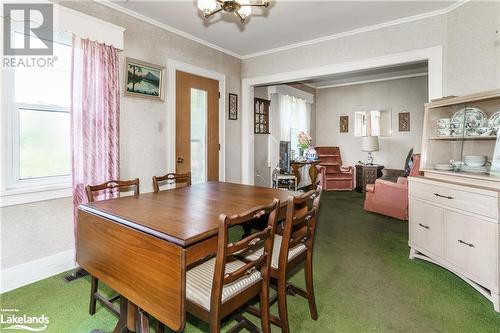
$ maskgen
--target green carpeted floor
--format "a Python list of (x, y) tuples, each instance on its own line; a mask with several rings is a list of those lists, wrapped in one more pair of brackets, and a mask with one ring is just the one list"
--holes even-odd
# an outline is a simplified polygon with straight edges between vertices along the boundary
[[(492, 304), (459, 278), (444, 269), (422, 261), (409, 261), (408, 256), (408, 241), (407, 223), (362, 211), (363, 195), (356, 193), (330, 193), (323, 196), (316, 241), (315, 256), (315, 287), (319, 318), (316, 322), (309, 318), (307, 302), (298, 296), (288, 298), (291, 332), (500, 332), (500, 314), (494, 312)], [(89, 279), (82, 279), (66, 284), (59, 275), (1, 295), (1, 308), (18, 308), (21, 314), (34, 315), (44, 314), (50, 318), (49, 328), (44, 332), (69, 333), (89, 332), (95, 328), (111, 331), (117, 319), (100, 306), (95, 316), (88, 316), (88, 295), (90, 286)], [(208, 332), (208, 327), (189, 315), (185, 332)], [(304, 285), (303, 272), (299, 271), (292, 279), (295, 284)], [(233, 323), (224, 325), (225, 330)], [(274, 326), (272, 331), (279, 332)]]

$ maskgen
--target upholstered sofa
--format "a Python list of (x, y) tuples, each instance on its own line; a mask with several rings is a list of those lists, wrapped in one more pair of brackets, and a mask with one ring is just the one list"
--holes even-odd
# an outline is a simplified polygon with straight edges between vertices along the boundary
[[(396, 183), (382, 179), (377, 179), (375, 183), (367, 185), (366, 190), (366, 195), (364, 205), (365, 210), (396, 218), (402, 220), (408, 220), (408, 185), (406, 177), (399, 177)], [(413, 164), (408, 176), (416, 176), (420, 175), (420, 154), (414, 154), (412, 157)]]

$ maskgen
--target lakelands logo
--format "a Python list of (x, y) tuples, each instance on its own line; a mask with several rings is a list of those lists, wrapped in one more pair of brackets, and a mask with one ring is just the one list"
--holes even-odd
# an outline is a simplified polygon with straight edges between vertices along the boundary
[(39, 332), (44, 331), (48, 328), (49, 322), (49, 317), (45, 316), (46, 315), (31, 316), (24, 314), (19, 314), (19, 309), (0, 309), (0, 331), (9, 330), (21, 330), (33, 332)]
[(52, 57), (54, 48), (53, 41), (53, 4), (41, 3), (8, 3), (3, 5), (4, 16), (3, 25), (3, 44), (4, 50), (3, 67), (52, 67), (54, 59)]

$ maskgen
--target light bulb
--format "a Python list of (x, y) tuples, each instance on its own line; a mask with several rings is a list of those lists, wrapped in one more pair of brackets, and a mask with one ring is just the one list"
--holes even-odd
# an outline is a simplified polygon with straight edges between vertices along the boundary
[[(252, 8), (250, 7), (252, 6), (241, 6), (238, 12), (241, 16), (244, 19), (251, 15)], [(250, 4), (250, 0), (240, 0), (239, 3), (242, 4)]]
[(198, 3), (198, 8), (205, 14), (209, 13), (216, 9), (216, 0), (198, 0), (197, 5)]

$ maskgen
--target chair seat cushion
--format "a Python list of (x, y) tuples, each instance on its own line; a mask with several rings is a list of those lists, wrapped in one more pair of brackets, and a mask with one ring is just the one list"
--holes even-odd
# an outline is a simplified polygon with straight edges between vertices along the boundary
[[(215, 258), (213, 258), (188, 270), (186, 274), (186, 298), (195, 303), (210, 311), (210, 304), (215, 265)], [(222, 304), (261, 280), (262, 278), (260, 271), (254, 270), (251, 274), (244, 276), (230, 284), (226, 284), (223, 288), (222, 295)], [(226, 264), (225, 273), (230, 273), (235, 271), (246, 264), (240, 260), (235, 260)]]
[[(271, 265), (273, 269), (278, 269), (278, 264), (281, 245), (282, 239), (282, 235), (275, 235), (273, 247), (272, 260)], [(303, 252), (307, 249), (304, 244), (300, 244), (289, 250), (288, 257), (288, 261), (290, 261), (297, 256)], [(253, 251), (248, 251), (240, 255), (250, 260), (256, 260), (262, 255), (263, 251), (263, 247), (260, 248)]]
[(330, 174), (326, 174), (326, 180), (350, 180), (354, 177), (351, 176), (353, 175), (349, 173), (328, 173)]

